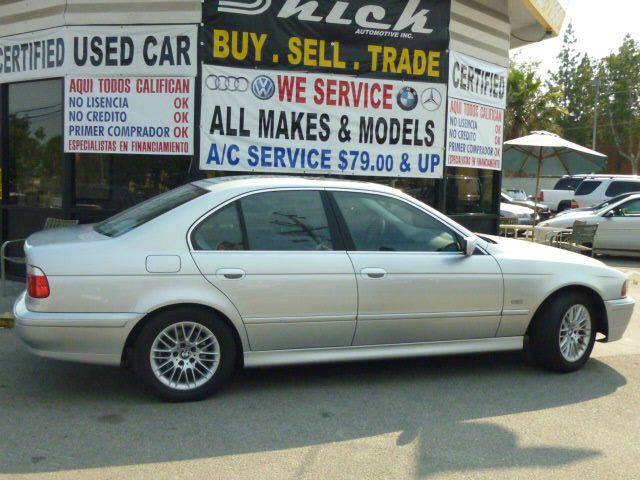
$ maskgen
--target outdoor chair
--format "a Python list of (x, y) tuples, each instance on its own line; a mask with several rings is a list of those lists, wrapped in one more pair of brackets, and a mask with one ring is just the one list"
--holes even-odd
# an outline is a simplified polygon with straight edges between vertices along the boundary
[(516, 229), (511, 227), (518, 224), (518, 218), (502, 217), (500, 219), (500, 229), (502, 233), (506, 238), (511, 231), (516, 237)]
[[(6, 254), (7, 250), (10, 246), (17, 245), (25, 241), (27, 239), (17, 239), (4, 242), (0, 248), (0, 265), (2, 290), (5, 290), (6, 275), (5, 262), (7, 261), (16, 264), (25, 264), (26, 262), (24, 255), (18, 256), (9, 256)], [(56, 218), (47, 218), (44, 225), (43, 230), (46, 230), (76, 225), (80, 222), (77, 220), (68, 220)]]
[(557, 247), (562, 248), (579, 253), (587, 253), (593, 256), (593, 247), (595, 236), (597, 232), (598, 226), (597, 224), (588, 224), (583, 221), (575, 221), (571, 233), (558, 234), (553, 240), (552, 245)]

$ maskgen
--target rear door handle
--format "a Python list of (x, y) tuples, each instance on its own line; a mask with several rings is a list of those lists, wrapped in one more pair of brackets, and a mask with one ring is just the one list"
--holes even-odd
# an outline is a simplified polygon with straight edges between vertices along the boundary
[(385, 270), (381, 268), (365, 268), (361, 270), (361, 274), (365, 277), (373, 279), (379, 279), (384, 278), (387, 274), (386, 270)]
[(235, 269), (230, 268), (226, 269), (220, 269), (216, 271), (216, 276), (221, 277), (225, 279), (232, 280), (240, 280), (246, 276), (246, 272), (241, 269)]

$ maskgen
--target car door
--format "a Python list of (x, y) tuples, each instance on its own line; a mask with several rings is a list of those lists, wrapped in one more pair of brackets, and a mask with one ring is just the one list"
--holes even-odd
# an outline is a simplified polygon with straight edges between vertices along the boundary
[(594, 241), (594, 249), (620, 250), (632, 250), (636, 251), (640, 250), (640, 199), (635, 198), (615, 207), (601, 217)]
[(193, 258), (208, 281), (226, 295), (236, 306), (245, 324), (252, 351), (349, 346), (354, 336), (357, 308), (357, 289), (353, 267), (345, 250), (341, 247), (336, 225), (328, 215), (326, 193), (315, 190), (280, 190), (250, 194), (220, 208), (192, 229), (190, 237)]
[(387, 195), (335, 190), (331, 192), (334, 207), (346, 238), (349, 255), (355, 268), (358, 287), (358, 317), (354, 345), (365, 345), (460, 340), (494, 337), (499, 325), (503, 303), (503, 280), (501, 270), (494, 258), (480, 251), (469, 257), (462, 254), (461, 237), (453, 229), (431, 214), (404, 200)]

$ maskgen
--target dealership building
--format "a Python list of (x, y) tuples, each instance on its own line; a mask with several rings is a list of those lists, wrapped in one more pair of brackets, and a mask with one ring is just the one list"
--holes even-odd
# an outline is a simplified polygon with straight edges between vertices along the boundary
[(116, 0), (93, 2), (82, 0), (16, 0), (0, 4), (0, 119), (1, 231), (3, 240), (21, 238), (43, 227), (46, 218), (78, 219), (82, 223), (98, 221), (143, 200), (197, 178), (236, 174), (296, 174), (350, 177), (391, 184), (437, 208), (475, 231), (494, 232), (499, 222), (503, 130), (509, 49), (558, 35), (565, 13), (557, 0), (367, 0), (313, 2), (308, 0)]

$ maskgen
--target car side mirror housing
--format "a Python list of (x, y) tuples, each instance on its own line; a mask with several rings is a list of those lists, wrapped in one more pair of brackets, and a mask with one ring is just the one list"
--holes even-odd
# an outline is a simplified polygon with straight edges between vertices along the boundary
[(478, 238), (474, 236), (468, 236), (470, 237), (465, 237), (463, 240), (463, 245), (465, 256), (469, 257), (473, 255), (476, 249), (478, 242)]
[(604, 213), (603, 217), (608, 218), (614, 217), (615, 215), (615, 214), (614, 210), (610, 210), (605, 213)]

